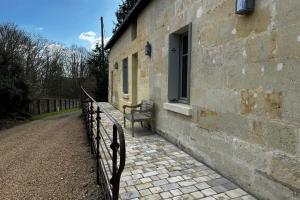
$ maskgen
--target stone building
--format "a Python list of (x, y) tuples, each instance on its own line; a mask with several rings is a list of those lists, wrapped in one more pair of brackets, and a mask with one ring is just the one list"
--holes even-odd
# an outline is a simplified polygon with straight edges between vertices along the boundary
[[(156, 132), (219, 172), (259, 198), (272, 200), (299, 199), (300, 185), (300, 11), (300, 0), (256, 0), (254, 12), (250, 15), (236, 15), (235, 10), (235, 0), (141, 0), (107, 44), (105, 49), (110, 49), (109, 62), (109, 99), (114, 106), (121, 110), (124, 104), (130, 105), (138, 103), (143, 99), (151, 99), (155, 104), (155, 116), (154, 120)], [(151, 55), (145, 55), (145, 47), (148, 41), (151, 48)]]

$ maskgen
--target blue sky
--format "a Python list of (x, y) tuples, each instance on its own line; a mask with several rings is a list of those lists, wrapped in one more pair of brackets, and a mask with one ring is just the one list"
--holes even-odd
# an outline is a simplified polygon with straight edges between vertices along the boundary
[(48, 39), (52, 41), (61, 43), (67, 46), (74, 44), (81, 45), (90, 48), (100, 36), (100, 16), (104, 16), (105, 32), (106, 39), (112, 35), (111, 31), (115, 18), (114, 14), (121, 0), (0, 0), (0, 23), (7, 22), (13, 22), (23, 29), (31, 33), (40, 34)]

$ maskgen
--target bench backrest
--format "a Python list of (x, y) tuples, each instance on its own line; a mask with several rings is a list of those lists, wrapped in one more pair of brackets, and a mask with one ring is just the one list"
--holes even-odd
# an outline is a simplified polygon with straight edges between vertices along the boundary
[(142, 106), (141, 104), (141, 110), (150, 110), (148, 109), (153, 110), (153, 105), (154, 105), (152, 101), (146, 100), (142, 100), (141, 102)]

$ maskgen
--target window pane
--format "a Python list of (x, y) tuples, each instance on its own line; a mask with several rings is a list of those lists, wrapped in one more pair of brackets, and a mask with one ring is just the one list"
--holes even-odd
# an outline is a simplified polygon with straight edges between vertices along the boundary
[(123, 62), (123, 92), (124, 94), (128, 94), (128, 59), (124, 59)]
[(187, 98), (187, 84), (188, 76), (187, 78), (188, 74), (188, 56), (183, 56), (182, 59), (182, 67), (181, 84), (181, 97), (186, 98)]
[(187, 54), (188, 52), (188, 36), (186, 35), (184, 35), (182, 39), (182, 54)]

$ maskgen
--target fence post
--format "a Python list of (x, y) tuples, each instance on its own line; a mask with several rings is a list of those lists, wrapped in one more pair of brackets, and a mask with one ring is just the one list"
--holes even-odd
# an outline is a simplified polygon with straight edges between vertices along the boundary
[(54, 101), (54, 112), (57, 112), (58, 111), (57, 106), (57, 100), (56, 99), (52, 100)]
[(42, 100), (38, 99), (38, 114), (41, 114), (41, 101)]
[(100, 157), (99, 147), (100, 143), (100, 121), (101, 119), (100, 114), (100, 109), (98, 105), (97, 108), (97, 119), (96, 117), (97, 123), (97, 135), (96, 139), (97, 143), (96, 150), (96, 162), (97, 166), (96, 170), (97, 174), (97, 182), (98, 186), (100, 184), (99, 175), (99, 171), (100, 165), (99, 161)]
[(119, 183), (117, 179), (117, 156), (119, 145), (117, 141), (117, 128), (114, 124), (113, 126), (113, 140), (111, 146), (110, 146), (113, 151), (112, 166), (112, 173), (111, 184), (113, 185), (113, 189), (112, 190), (113, 200), (117, 200), (118, 199), (119, 191)]
[(49, 114), (50, 110), (50, 101), (51, 100), (47, 99), (47, 111)]

